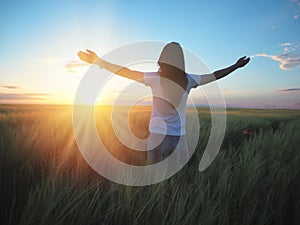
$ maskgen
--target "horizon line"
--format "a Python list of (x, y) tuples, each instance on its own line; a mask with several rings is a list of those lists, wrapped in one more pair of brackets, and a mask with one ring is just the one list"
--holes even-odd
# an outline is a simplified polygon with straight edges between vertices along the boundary
[[(279, 110), (279, 109), (286, 110), (300, 110), (300, 104), (299, 106), (294, 108), (290, 107), (280, 106), (252, 106), (247, 106), (239, 105), (229, 104), (224, 107), (227, 109), (258, 109)], [(75, 105), (66, 103), (65, 104), (61, 103), (0, 103), (0, 106), (67, 106), (72, 107)], [(193, 105), (191, 104), (187, 104), (186, 107), (190, 107), (195, 106), (201, 108), (222, 108), (223, 106), (218, 105), (210, 106), (206, 104), (197, 104)], [(114, 106), (127, 107), (132, 106), (124, 104), (122, 105), (101, 104), (96, 104), (98, 105), (94, 105), (94, 107), (110, 107)], [(143, 107), (152, 107), (152, 105), (150, 104), (142, 104), (140, 105), (138, 104), (134, 106)], [(93, 104), (78, 104), (76, 105), (85, 106), (90, 106)]]

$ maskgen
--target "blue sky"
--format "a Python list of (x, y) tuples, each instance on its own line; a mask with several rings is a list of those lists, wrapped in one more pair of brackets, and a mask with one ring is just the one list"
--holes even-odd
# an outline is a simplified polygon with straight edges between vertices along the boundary
[(101, 55), (115, 48), (132, 42), (148, 40), (177, 41), (184, 47), (194, 52), (208, 67), (212, 71), (231, 65), (241, 56), (254, 56), (248, 66), (237, 71), (218, 82), (228, 106), (253, 107), (300, 108), (300, 1), (296, 0), (236, 1), (129, 1), (76, 1), (12, 1), (2, 0), (0, 10), (1, 25), (0, 84), (0, 103), (63, 103), (72, 104), (78, 85), (82, 77), (87, 70), (87, 66), (79, 66), (76, 55), (78, 50), (92, 49)]

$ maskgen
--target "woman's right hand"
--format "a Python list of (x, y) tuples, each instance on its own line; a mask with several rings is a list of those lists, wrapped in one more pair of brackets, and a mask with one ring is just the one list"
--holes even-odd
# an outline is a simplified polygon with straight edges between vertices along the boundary
[(86, 52), (79, 51), (77, 54), (79, 58), (85, 62), (90, 64), (94, 64), (98, 59), (99, 61), (99, 58), (96, 53), (88, 49), (86, 49)]

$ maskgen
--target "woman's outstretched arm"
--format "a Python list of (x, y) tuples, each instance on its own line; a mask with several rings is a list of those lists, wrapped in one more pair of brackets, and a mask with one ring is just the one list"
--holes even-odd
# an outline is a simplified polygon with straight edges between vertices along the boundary
[(250, 58), (245, 56), (239, 59), (238, 59), (236, 63), (226, 68), (219, 70), (216, 71), (211, 74), (203, 75), (201, 77), (201, 81), (200, 85), (201, 85), (217, 80), (226, 76), (236, 70), (236, 69), (244, 67), (250, 60)]
[(120, 76), (134, 80), (141, 82), (143, 82), (143, 76), (144, 78), (143, 72), (131, 70), (126, 67), (125, 67), (108, 62), (100, 58), (96, 53), (92, 51), (87, 49), (86, 52), (79, 51), (77, 55), (78, 55), (80, 59), (90, 64), (95, 64), (99, 66), (99, 67), (107, 70)]

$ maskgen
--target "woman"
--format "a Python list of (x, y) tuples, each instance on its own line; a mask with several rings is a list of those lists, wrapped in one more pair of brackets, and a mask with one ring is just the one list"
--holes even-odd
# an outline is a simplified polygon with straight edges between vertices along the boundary
[(158, 61), (159, 71), (155, 72), (145, 72), (135, 71), (125, 67), (110, 63), (97, 56), (97, 54), (89, 50), (86, 52), (78, 52), (79, 59), (91, 64), (97, 64), (98, 66), (118, 75), (124, 77), (143, 83), (147, 86), (151, 86), (153, 97), (153, 106), (149, 128), (150, 134), (147, 146), (149, 163), (154, 164), (168, 157), (174, 150), (178, 151), (179, 160), (185, 161), (189, 158), (185, 135), (185, 108), (188, 95), (191, 89), (199, 86), (208, 83), (226, 76), (237, 69), (243, 67), (249, 62), (250, 58), (244, 57), (240, 58), (236, 63), (226, 68), (216, 71), (211, 74), (203, 75), (193, 75), (185, 72), (185, 65), (183, 51), (179, 43), (171, 42), (164, 47)]

